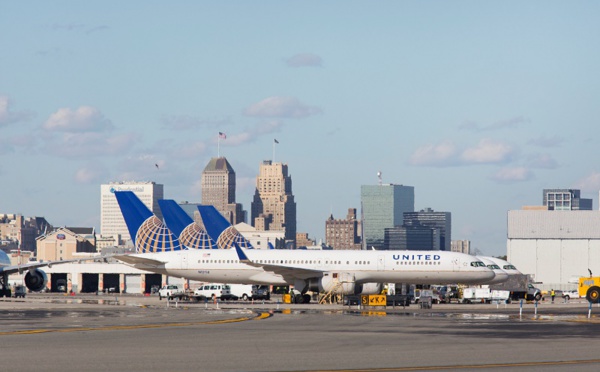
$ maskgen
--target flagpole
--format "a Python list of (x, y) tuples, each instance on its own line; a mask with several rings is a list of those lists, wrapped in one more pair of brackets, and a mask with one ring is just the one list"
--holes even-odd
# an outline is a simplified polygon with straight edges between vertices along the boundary
[(218, 156), (217, 156), (219, 159), (220, 155), (220, 139), (221, 137), (219, 133), (218, 136), (218, 142), (217, 140), (218, 146)]
[(272, 159), (272, 163), (275, 163), (275, 142), (273, 141), (272, 147), (273, 145), (272, 154), (273, 152)]

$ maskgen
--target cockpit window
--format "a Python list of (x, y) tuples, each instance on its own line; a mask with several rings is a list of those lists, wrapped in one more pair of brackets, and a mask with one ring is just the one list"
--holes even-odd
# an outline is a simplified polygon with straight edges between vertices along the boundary
[(498, 270), (501, 268), (498, 265), (494, 264), (490, 265), (487, 266), (487, 267), (493, 270)]
[(474, 261), (470, 263), (471, 266), (476, 267), (486, 267), (486, 266), (483, 262), (479, 261)]
[(516, 270), (516, 267), (512, 265), (506, 265), (505, 264), (504, 269)]

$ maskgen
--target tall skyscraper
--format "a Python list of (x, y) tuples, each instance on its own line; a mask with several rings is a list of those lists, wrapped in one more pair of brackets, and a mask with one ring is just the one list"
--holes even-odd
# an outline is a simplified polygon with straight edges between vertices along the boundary
[(451, 251), (451, 212), (436, 212), (430, 208), (426, 208), (418, 212), (404, 212), (404, 225), (409, 226), (424, 226), (437, 229), (439, 230), (439, 250)]
[(131, 191), (162, 221), (162, 214), (157, 201), (164, 198), (164, 188), (162, 184), (157, 184), (154, 182), (114, 182), (101, 185), (101, 236), (108, 236), (119, 237), (119, 244), (123, 244), (131, 239), (130, 235), (113, 192), (117, 191)]
[(373, 247), (376, 249), (384, 249), (385, 229), (403, 225), (404, 212), (414, 212), (414, 187), (401, 185), (389, 184), (381, 184), (379, 185), (361, 185), (361, 192), (362, 213), (363, 225), (363, 248), (370, 249)]
[(359, 231), (359, 222), (357, 219), (357, 212), (355, 208), (349, 208), (346, 219), (334, 219), (332, 214), (326, 222), (326, 244), (335, 249), (352, 249), (357, 250), (361, 249), (361, 245)]
[(251, 224), (261, 230), (278, 230), (285, 231), (285, 238), (287, 242), (295, 242), (296, 234), (296, 205), (292, 191), (292, 180), (288, 173), (288, 165), (281, 163), (274, 163), (270, 160), (264, 160), (260, 166), (259, 173), (256, 180), (256, 188), (254, 197), (251, 208)]
[(242, 205), (236, 202), (236, 176), (234, 171), (230, 164), (225, 157), (217, 157), (210, 160), (202, 173), (201, 179), (202, 197), (202, 204), (208, 205), (212, 205), (233, 225), (244, 222), (245, 218)]
[(580, 198), (580, 190), (574, 189), (543, 189), (543, 205), (548, 207), (548, 210), (592, 210), (592, 199)]

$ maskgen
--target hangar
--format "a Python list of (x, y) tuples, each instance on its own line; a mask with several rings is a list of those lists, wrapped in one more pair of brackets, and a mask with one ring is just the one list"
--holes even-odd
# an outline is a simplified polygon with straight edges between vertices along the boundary
[(534, 280), (543, 284), (537, 286), (546, 290), (552, 289), (561, 290), (572, 289), (576, 286), (573, 282), (575, 278), (590, 275), (588, 269), (596, 276), (600, 276), (600, 211), (596, 210), (513, 210), (508, 212), (507, 239), (507, 259), (525, 274), (531, 274)]

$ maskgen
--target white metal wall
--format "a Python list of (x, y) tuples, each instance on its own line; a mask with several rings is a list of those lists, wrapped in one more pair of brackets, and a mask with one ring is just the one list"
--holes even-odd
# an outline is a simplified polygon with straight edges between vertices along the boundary
[(550, 239), (509, 239), (507, 243), (507, 257), (509, 261), (525, 274), (532, 274), (535, 281), (541, 282), (557, 289), (563, 289), (560, 287), (573, 287), (568, 283), (572, 278), (589, 275), (588, 267), (594, 275), (600, 276), (600, 239), (580, 239), (572, 240)]

